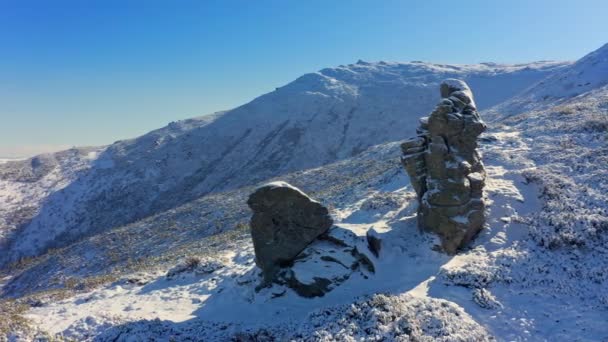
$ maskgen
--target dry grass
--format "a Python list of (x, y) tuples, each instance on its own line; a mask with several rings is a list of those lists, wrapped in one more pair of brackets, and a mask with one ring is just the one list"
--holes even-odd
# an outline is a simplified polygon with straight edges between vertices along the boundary
[(29, 306), (12, 300), (0, 300), (0, 341), (9, 340), (10, 335), (15, 332), (25, 332), (33, 330), (29, 320), (22, 315), (29, 309)]
[(608, 114), (595, 112), (596, 113), (591, 113), (585, 121), (583, 127), (586, 131), (597, 132), (608, 132)]

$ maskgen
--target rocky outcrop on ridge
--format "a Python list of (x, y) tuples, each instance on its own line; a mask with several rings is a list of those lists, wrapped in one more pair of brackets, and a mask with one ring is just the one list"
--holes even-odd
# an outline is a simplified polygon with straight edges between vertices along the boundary
[(477, 150), (477, 138), (486, 128), (477, 111), (471, 90), (465, 82), (450, 78), (440, 84), (440, 91), (442, 99), (430, 116), (421, 118), (417, 137), (411, 139), (402, 144), (403, 157), (402, 162), (418, 195), (419, 201), (418, 218), (419, 224), (423, 229), (437, 234), (441, 238), (443, 251), (452, 254), (465, 245), (481, 230), (485, 221), (482, 193), (486, 176), (481, 157)]
[(247, 202), (253, 213), (250, 224), (257, 265), (262, 269), (265, 283), (271, 283), (280, 267), (290, 265), (297, 255), (320, 235), (326, 232), (334, 224), (327, 208), (309, 197), (305, 193), (285, 182), (273, 182), (259, 188), (251, 194)]
[(299, 189), (285, 182), (273, 182), (260, 187), (249, 197), (248, 204), (253, 211), (250, 225), (256, 258), (256, 263), (262, 271), (263, 280), (260, 287), (269, 286), (273, 283), (287, 286), (303, 297), (315, 297), (322, 296), (357, 273), (363, 278), (368, 278), (375, 270), (372, 260), (379, 250), (380, 239), (376, 238), (373, 243), (377, 250), (370, 249), (368, 239), (344, 228), (333, 226), (333, 222), (326, 207), (312, 199)]

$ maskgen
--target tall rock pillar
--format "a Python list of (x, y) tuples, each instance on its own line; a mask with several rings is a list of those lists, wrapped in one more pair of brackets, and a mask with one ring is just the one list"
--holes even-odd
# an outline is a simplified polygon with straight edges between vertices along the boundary
[(442, 82), (440, 89), (442, 99), (430, 116), (421, 118), (417, 137), (411, 139), (402, 144), (403, 157), (402, 162), (408, 174), (419, 199), (418, 218), (419, 224), (423, 229), (437, 234), (441, 238), (443, 250), (452, 254), (465, 245), (481, 230), (485, 221), (484, 204), (482, 197), (482, 190), (485, 184), (486, 173), (477, 148), (477, 138), (486, 128), (477, 111), (471, 90), (464, 81), (449, 79)]

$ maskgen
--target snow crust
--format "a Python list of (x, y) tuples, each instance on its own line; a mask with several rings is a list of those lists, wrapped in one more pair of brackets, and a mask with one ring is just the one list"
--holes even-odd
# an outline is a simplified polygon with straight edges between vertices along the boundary
[(270, 182), (265, 184), (260, 187), (267, 187), (275, 189), (278, 188), (288, 188), (295, 191), (299, 193), (303, 196), (307, 198), (311, 201), (314, 202), (318, 202), (312, 199), (301, 190), (298, 188), (286, 182), (282, 181), (273, 181), (275, 182)]

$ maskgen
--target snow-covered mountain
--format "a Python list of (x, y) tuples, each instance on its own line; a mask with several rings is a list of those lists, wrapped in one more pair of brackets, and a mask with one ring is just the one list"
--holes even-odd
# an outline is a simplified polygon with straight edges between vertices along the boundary
[(188, 202), (206, 194), (249, 185), (288, 172), (316, 167), (353, 156), (376, 144), (403, 139), (405, 132), (413, 131), (419, 117), (430, 110), (438, 100), (437, 83), (446, 78), (460, 78), (466, 80), (477, 94), (480, 108), (487, 108), (505, 100), (551, 73), (567, 67), (570, 63), (544, 62), (516, 65), (481, 64), (477, 65), (440, 65), (424, 63), (360, 63), (326, 69), (303, 76), (289, 84), (233, 110), (188, 120), (179, 121), (135, 139), (117, 142), (105, 148), (73, 150), (0, 166), (0, 243), (7, 252), (0, 255), (0, 264), (39, 254), (46, 249), (62, 247), (82, 237), (139, 220)]
[(492, 118), (497, 117), (503, 117), (524, 111), (550, 107), (580, 95), (587, 93), (592, 90), (608, 85), (608, 43), (599, 49), (588, 54), (571, 65), (564, 68), (532, 85), (522, 93), (498, 105), (488, 113)]
[(2, 164), (6, 163), (10, 161), (16, 161), (21, 159), (19, 158), (0, 158), (0, 164)]
[[(608, 249), (608, 86), (600, 65), (606, 55), (605, 46), (575, 63), (536, 63), (514, 66), (495, 65), (451, 66), (416, 63), (359, 63), (308, 75), (232, 111), (175, 123), (136, 139), (100, 148), (76, 149), (0, 167), (0, 197), (13, 208), (2, 212), (3, 218), (27, 203), (37, 203), (25, 217), (36, 216), (31, 224), (7, 226), (20, 243), (10, 245), (13, 257), (25, 252), (42, 255), (5, 267), (0, 275), (0, 316), (0, 332), (17, 339), (44, 336), (103, 341), (152, 340), (292, 340), (323, 341), (343, 340), (534, 341), (601, 341), (608, 338)], [(413, 134), (419, 117), (428, 114), (437, 100), (438, 81), (447, 77), (463, 78), (471, 85), (483, 118), (493, 119), (479, 143), (488, 176), (485, 197), (488, 209), (487, 226), (470, 247), (453, 257), (434, 251), (435, 239), (416, 228), (416, 196), (399, 162), (399, 142)], [(330, 207), (336, 225), (360, 234), (373, 227), (384, 241), (374, 275), (367, 279), (354, 277), (321, 298), (303, 298), (279, 284), (256, 293), (258, 274), (247, 224), (250, 214), (245, 202), (252, 189), (263, 182), (279, 179), (291, 183)], [(563, 90), (568, 74), (584, 85), (576, 94)], [(551, 89), (551, 99), (529, 100), (545, 89)], [(40, 252), (59, 238), (64, 247)], [(195, 268), (182, 267), (193, 256), (198, 262)], [(65, 240), (65, 229), (74, 230), (74, 236)], [(45, 232), (58, 228), (43, 244)]]

